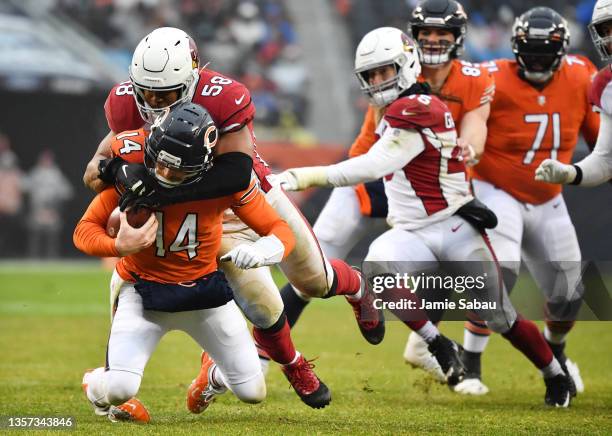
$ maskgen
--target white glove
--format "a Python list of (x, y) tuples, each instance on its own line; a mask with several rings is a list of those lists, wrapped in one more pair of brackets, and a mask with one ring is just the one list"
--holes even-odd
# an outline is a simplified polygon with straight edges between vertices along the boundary
[(230, 251), (220, 258), (221, 261), (232, 261), (238, 267), (242, 269), (258, 268), (259, 267), (272, 265), (278, 263), (282, 260), (284, 254), (285, 248), (281, 241), (274, 235), (262, 237), (252, 244), (241, 244)]
[(273, 177), (274, 183), (279, 183), (282, 188), (288, 191), (300, 191), (310, 187), (321, 186), (328, 186), (327, 167), (321, 166), (317, 166), (313, 167), (309, 167), (293, 168), (285, 171)]
[(577, 173), (573, 165), (568, 165), (552, 159), (545, 159), (535, 171), (535, 180), (543, 182), (559, 184), (566, 184), (571, 183), (575, 180)]

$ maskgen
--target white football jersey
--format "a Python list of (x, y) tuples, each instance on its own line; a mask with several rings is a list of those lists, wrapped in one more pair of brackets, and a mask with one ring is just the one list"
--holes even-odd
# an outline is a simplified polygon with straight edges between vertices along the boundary
[(377, 135), (382, 136), (387, 128), (412, 129), (419, 133), (422, 144), (413, 144), (421, 147), (422, 151), (402, 168), (384, 178), (385, 191), (388, 198), (388, 223), (394, 227), (412, 230), (440, 221), (454, 214), (460, 207), (473, 199), (468, 182), (465, 165), (461, 159), (461, 150), (456, 144), (457, 135), (450, 111), (444, 103), (434, 96), (422, 95), (415, 95), (397, 100), (387, 110), (377, 129)]

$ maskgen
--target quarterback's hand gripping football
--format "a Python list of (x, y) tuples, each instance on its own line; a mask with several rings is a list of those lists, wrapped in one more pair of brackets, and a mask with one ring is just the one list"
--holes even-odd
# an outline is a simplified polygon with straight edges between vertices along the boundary
[(121, 257), (136, 253), (150, 246), (155, 241), (158, 224), (155, 214), (152, 214), (144, 225), (139, 228), (132, 227), (128, 222), (125, 212), (121, 212), (119, 217), (120, 221), (119, 231), (115, 240), (115, 247)]
[(254, 244), (242, 244), (236, 247), (220, 258), (221, 261), (232, 261), (238, 267), (242, 269), (258, 268), (259, 267), (272, 265), (280, 262), (283, 257), (285, 248), (281, 241), (275, 235), (259, 238)]
[(279, 183), (282, 188), (288, 191), (300, 191), (312, 187), (318, 187), (328, 186), (328, 180), (326, 167), (319, 166), (315, 167), (309, 167), (293, 168), (285, 171), (277, 175), (274, 179), (276, 183)]
[(559, 184), (566, 184), (571, 183), (575, 180), (577, 173), (573, 165), (568, 165), (552, 159), (545, 159), (535, 171), (535, 180), (543, 182)]

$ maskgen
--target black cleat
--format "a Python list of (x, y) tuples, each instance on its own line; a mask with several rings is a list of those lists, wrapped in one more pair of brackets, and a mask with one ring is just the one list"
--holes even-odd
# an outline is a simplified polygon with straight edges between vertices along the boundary
[(545, 404), (554, 407), (561, 407), (566, 408), (570, 406), (571, 400), (571, 393), (570, 389), (571, 381), (569, 376), (564, 373), (553, 377), (544, 379), (546, 385)]
[(313, 370), (314, 366), (301, 355), (295, 363), (281, 366), (283, 372), (295, 391), (304, 403), (311, 407), (316, 409), (323, 408), (331, 402), (331, 393), (327, 387), (316, 375)]
[(370, 344), (377, 345), (383, 341), (385, 334), (385, 323), (384, 314), (382, 309), (375, 309), (374, 304), (375, 296), (372, 290), (366, 286), (365, 278), (357, 268), (353, 267), (360, 275), (361, 279), (361, 284), (362, 298), (357, 301), (346, 298), (353, 309), (355, 317), (362, 335)]
[(455, 386), (465, 378), (465, 367), (459, 356), (462, 347), (453, 341), (443, 335), (439, 335), (429, 344), (428, 348), (440, 365), (442, 371), (445, 375), (447, 380), (447, 384), (451, 387)]

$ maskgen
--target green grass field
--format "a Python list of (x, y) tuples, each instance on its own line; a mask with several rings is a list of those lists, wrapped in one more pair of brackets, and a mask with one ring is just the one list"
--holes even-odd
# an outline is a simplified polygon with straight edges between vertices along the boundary
[[(94, 415), (80, 388), (83, 371), (103, 364), (109, 324), (107, 286), (109, 273), (92, 266), (32, 265), (0, 264), (0, 417), (34, 415), (57, 416), (70, 415), (76, 419), (76, 432), (86, 434), (242, 434), (323, 434), (340, 433), (363, 434), (421, 434), (425, 433), (472, 434), (612, 434), (612, 322), (583, 322), (578, 324), (570, 337), (567, 353), (580, 364), (587, 391), (575, 401), (569, 410), (552, 410), (543, 405), (544, 385), (538, 372), (500, 337), (493, 337), (484, 359), (484, 377), (492, 391), (488, 396), (477, 398), (459, 397), (404, 364), (401, 356), (408, 331), (398, 322), (388, 323), (386, 340), (377, 347), (368, 345), (359, 334), (349, 306), (340, 298), (312, 303), (294, 332), (294, 341), (308, 358), (318, 357), (316, 372), (331, 387), (333, 400), (330, 406), (322, 410), (312, 410), (300, 401), (277, 368), (272, 367), (268, 376), (268, 399), (261, 405), (244, 405), (230, 394), (224, 395), (202, 415), (190, 415), (185, 406), (185, 390), (198, 371), (199, 348), (185, 334), (175, 331), (164, 338), (147, 367), (139, 395), (153, 417), (148, 426), (121, 423), (116, 424)], [(443, 324), (443, 331), (459, 341), (462, 337), (462, 322)]]

